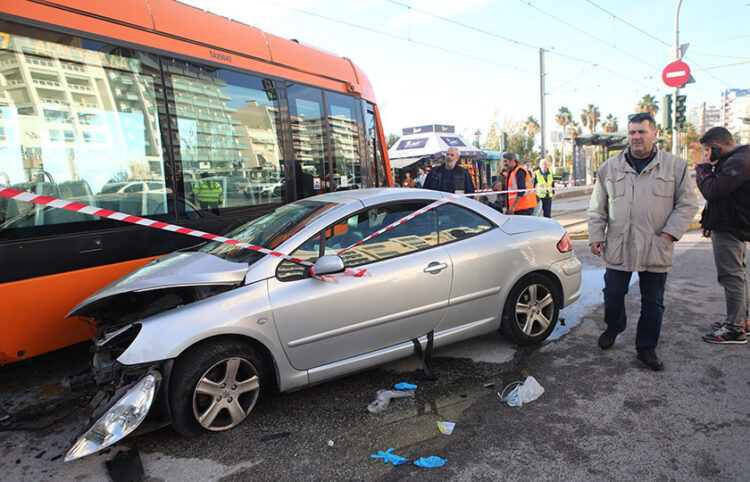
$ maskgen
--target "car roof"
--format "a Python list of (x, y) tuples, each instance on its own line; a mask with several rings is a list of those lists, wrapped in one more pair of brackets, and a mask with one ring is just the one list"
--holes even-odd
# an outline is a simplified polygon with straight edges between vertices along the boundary
[(436, 200), (446, 196), (442, 192), (423, 189), (391, 188), (369, 188), (367, 189), (357, 189), (338, 191), (315, 196), (311, 199), (329, 202), (347, 203), (353, 201), (359, 201), (366, 206), (402, 199), (429, 199)]

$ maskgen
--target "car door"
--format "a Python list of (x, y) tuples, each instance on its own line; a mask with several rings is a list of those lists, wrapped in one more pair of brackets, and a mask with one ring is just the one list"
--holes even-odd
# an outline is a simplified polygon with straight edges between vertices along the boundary
[(509, 246), (506, 235), (491, 222), (472, 210), (460, 205), (449, 203), (437, 208), (439, 232), (439, 244), (448, 251), (454, 266), (454, 275), (450, 306), (438, 330), (442, 331), (464, 325), (486, 323), (490, 324), (498, 321), (501, 314), (503, 301), (500, 294), (507, 277), (504, 265), (513, 262), (514, 256), (511, 251), (518, 248)]
[[(337, 276), (334, 283), (303, 276), (304, 270), (289, 262), (280, 263), (276, 277), (269, 280), (269, 293), (275, 323), (284, 349), (292, 365), (299, 370), (309, 369), (397, 344), (425, 335), (439, 324), (447, 308), (452, 278), (452, 264), (445, 249), (437, 245), (436, 217), (434, 211), (430, 211), (340, 254), (346, 266), (367, 271), (363, 277)], [(334, 224), (296, 250), (292, 256), (312, 260), (322, 253), (329, 254), (338, 252), (426, 204), (411, 202), (389, 204), (365, 209)]]

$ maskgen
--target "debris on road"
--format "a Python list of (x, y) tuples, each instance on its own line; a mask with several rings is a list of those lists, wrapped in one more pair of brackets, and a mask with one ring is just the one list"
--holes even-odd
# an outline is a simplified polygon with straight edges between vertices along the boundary
[(418, 388), (418, 386), (413, 384), (410, 384), (405, 382), (401, 382), (394, 385), (394, 388), (398, 390), (414, 390)]
[(377, 413), (385, 410), (388, 406), (392, 398), (414, 397), (414, 390), (378, 390), (376, 399), (368, 405), (368, 411), (371, 413)]
[(375, 459), (382, 458), (385, 464), (390, 463), (395, 466), (402, 464), (408, 461), (408, 459), (395, 454), (391, 453), (395, 448), (390, 448), (385, 451), (379, 450), (377, 454), (371, 454), (370, 457)]
[[(520, 407), (524, 404), (534, 400), (544, 393), (544, 389), (536, 380), (533, 376), (527, 376), (524, 382), (517, 381), (511, 383), (504, 388), (502, 392), (498, 392), (498, 395), (502, 401), (507, 403), (510, 406), (515, 406)], [(513, 389), (506, 395), (506, 391), (511, 388)]]
[(437, 456), (431, 456), (429, 457), (424, 457), (419, 459), (414, 462), (414, 464), (420, 467), (429, 468), (440, 467), (444, 465), (448, 461), (447, 459), (443, 459)]
[(452, 422), (442, 421), (438, 421), (437, 425), (440, 431), (443, 435), (451, 435), (452, 432), (456, 424)]

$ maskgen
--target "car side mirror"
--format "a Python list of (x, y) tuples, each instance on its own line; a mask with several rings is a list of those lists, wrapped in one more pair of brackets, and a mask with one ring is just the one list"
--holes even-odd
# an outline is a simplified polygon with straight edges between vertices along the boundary
[(327, 255), (319, 258), (313, 265), (313, 270), (316, 275), (324, 275), (338, 273), (344, 271), (345, 268), (344, 263), (341, 257), (337, 255)]

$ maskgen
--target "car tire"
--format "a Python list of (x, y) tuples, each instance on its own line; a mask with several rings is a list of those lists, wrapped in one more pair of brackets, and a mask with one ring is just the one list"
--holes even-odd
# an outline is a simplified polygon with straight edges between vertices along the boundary
[(179, 357), (172, 372), (170, 385), (169, 402), (174, 430), (183, 435), (192, 436), (207, 432), (216, 432), (230, 429), (240, 424), (252, 411), (268, 379), (265, 362), (262, 356), (250, 346), (239, 341), (226, 340), (194, 347)]
[(511, 290), (505, 302), (501, 324), (501, 332), (510, 340), (520, 345), (531, 345), (540, 343), (548, 337), (554, 329), (559, 315), (560, 298), (554, 285), (547, 277), (537, 273), (532, 273), (525, 276), (518, 281)]

